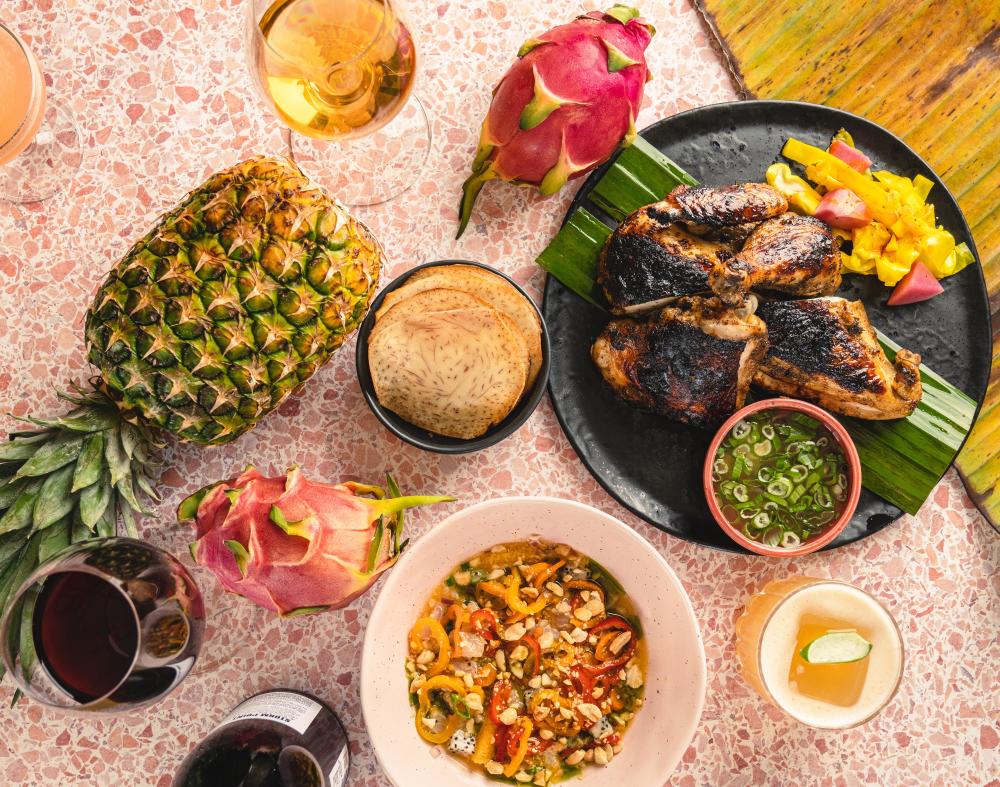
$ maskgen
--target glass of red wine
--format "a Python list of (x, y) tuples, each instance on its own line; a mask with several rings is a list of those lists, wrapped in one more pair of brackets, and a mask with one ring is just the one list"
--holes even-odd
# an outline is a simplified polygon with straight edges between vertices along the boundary
[(24, 695), (46, 705), (62, 709), (100, 713), (121, 713), (152, 704), (174, 689), (193, 667), (203, 639), (205, 616), (201, 594), (187, 570), (171, 555), (142, 541), (126, 538), (100, 538), (74, 544), (43, 563), (17, 591), (4, 616), (0, 635), (4, 664)]

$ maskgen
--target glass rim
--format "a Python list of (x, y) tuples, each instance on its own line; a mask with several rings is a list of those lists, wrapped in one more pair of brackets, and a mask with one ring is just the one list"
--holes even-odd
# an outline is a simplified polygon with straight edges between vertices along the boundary
[[(250, 0), (247, 5), (249, 23), (252, 28), (252, 35), (256, 41), (277, 58), (303, 74), (328, 74), (334, 67), (339, 68), (352, 65), (365, 57), (386, 31), (386, 13), (382, 14), (379, 26), (365, 46), (349, 60), (340, 61), (333, 67), (328, 67), (324, 70), (317, 68), (308, 68), (290, 61), (287, 56), (272, 46), (261, 30), (259, 17), (256, 9), (258, 0)], [(375, 0), (382, 6), (395, 15), (396, 11), (393, 0)], [(267, 0), (265, 13), (281, 0)]]
[(16, 141), (28, 123), (32, 115), (32, 109), (36, 104), (38, 99), (39, 85), (43, 83), (39, 66), (25, 43), (16, 32), (2, 21), (0, 21), (0, 34), (5, 33), (11, 38), (21, 51), (32, 75), (32, 92), (27, 111), (8, 139), (0, 139), (0, 154), (11, 144)]
[[(113, 536), (111, 537), (90, 539), (74, 544), (52, 556), (49, 561), (38, 566), (17, 590), (3, 617), (0, 633), (2, 659), (7, 671), (21, 690), (32, 699), (46, 706), (68, 711), (85, 710), (104, 702), (120, 688), (135, 668), (141, 653), (142, 627), (136, 607), (130, 596), (100, 569), (84, 564), (70, 568), (59, 568), (60, 563), (80, 550), (81, 546), (97, 543), (105, 543), (111, 540), (148, 544), (132, 538)], [(57, 573), (84, 573), (96, 576), (113, 588), (124, 598), (129, 608), (136, 632), (136, 646), (128, 668), (114, 686), (102, 695), (86, 702), (75, 702), (71, 705), (55, 704), (43, 697), (25, 680), (25, 676), (14, 662), (10, 641), (10, 631), (15, 608), (20, 610), (23, 598), (31, 587)], [(42, 668), (49, 679), (72, 699), (72, 695), (51, 673), (43, 659), (38, 658), (36, 668)]]
[[(778, 602), (768, 614), (761, 626), (757, 641), (755, 658), (757, 670), (761, 684), (768, 694), (768, 700), (784, 714), (799, 723), (814, 729), (833, 730), (846, 730), (858, 727), (872, 720), (893, 700), (901, 684), (904, 671), (906, 658), (904, 641), (896, 619), (881, 601), (865, 590), (842, 580), (802, 576), (816, 581), (794, 589)], [(846, 725), (824, 726), (813, 724), (803, 720), (777, 701), (768, 683), (761, 659), (763, 639), (766, 631), (775, 615), (790, 599), (802, 592), (825, 584), (834, 584), (850, 588), (863, 594), (874, 602), (888, 617), (899, 646), (899, 662), (894, 684), (882, 702), (869, 714), (862, 719)]]

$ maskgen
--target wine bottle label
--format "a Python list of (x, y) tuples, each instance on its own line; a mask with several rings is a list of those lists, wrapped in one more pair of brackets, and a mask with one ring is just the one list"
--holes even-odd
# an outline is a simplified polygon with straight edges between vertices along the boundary
[(240, 704), (221, 722), (220, 727), (233, 722), (250, 719), (261, 719), (274, 721), (290, 727), (302, 735), (323, 708), (320, 704), (307, 697), (291, 692), (273, 691), (252, 697)]
[(329, 780), (331, 787), (343, 787), (346, 785), (349, 766), (349, 755), (346, 745), (342, 750), (338, 758), (329, 775)]

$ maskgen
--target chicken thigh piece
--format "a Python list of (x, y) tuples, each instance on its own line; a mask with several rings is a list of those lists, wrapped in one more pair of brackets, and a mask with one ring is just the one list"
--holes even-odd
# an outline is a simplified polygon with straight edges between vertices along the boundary
[(700, 238), (667, 221), (661, 220), (654, 204), (640, 209), (627, 217), (609, 238), (601, 254), (598, 279), (614, 314), (630, 314), (655, 309), (674, 297), (709, 292), (708, 273), (733, 253), (727, 245)]
[(727, 302), (733, 304), (740, 303), (750, 290), (756, 288), (800, 296), (830, 295), (839, 288), (841, 281), (841, 263), (839, 249), (839, 241), (826, 224), (814, 218), (787, 213), (763, 222), (750, 234), (739, 253), (732, 258), (723, 260), (709, 273), (709, 281), (713, 291)]
[(591, 353), (594, 362), (618, 397), (632, 404), (692, 426), (707, 426), (719, 423), (743, 404), (750, 383), (767, 350), (767, 331), (763, 321), (747, 311), (728, 307), (715, 298), (686, 297), (678, 299), (646, 319), (622, 318), (613, 320), (595, 341)]
[(919, 368), (920, 356), (903, 348), (898, 351), (894, 363), (890, 363), (877, 339), (862, 303), (837, 297), (824, 297), (814, 299), (761, 303), (756, 313), (767, 324), (770, 348), (754, 379), (754, 383), (769, 391), (810, 400), (833, 412), (862, 419), (883, 420), (909, 416), (923, 396)]

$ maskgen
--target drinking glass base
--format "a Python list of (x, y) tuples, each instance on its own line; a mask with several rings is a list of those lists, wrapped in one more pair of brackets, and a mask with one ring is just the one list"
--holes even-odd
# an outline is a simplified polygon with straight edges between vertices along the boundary
[(375, 132), (360, 138), (338, 141), (316, 139), (289, 131), (288, 142), (291, 157), (309, 177), (325, 188), (331, 195), (347, 206), (357, 207), (378, 205), (389, 201), (405, 192), (418, 181), (428, 158), (432, 137), (426, 112), (420, 100), (413, 95), (396, 117)]
[(72, 114), (66, 107), (56, 101), (47, 100), (44, 117), (37, 133), (28, 147), (8, 163), (0, 166), (0, 199), (17, 204), (37, 202), (49, 199), (68, 185), (81, 165), (82, 159), (81, 137)]

